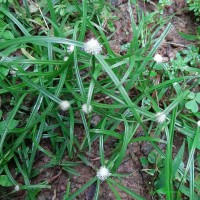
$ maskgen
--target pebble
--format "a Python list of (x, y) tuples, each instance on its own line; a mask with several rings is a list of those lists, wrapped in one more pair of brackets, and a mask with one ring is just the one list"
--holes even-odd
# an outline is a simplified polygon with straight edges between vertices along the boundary
[(172, 59), (170, 58), (175, 58), (175, 53), (174, 52), (170, 52), (168, 55), (169, 58)]
[(151, 143), (147, 142), (143, 144), (142, 147), (142, 153), (143, 151), (144, 155), (148, 156), (146, 155), (149, 155), (150, 151), (151, 153), (152, 147)]
[(169, 58), (167, 57), (163, 57), (163, 62), (168, 62), (169, 60)]
[(170, 14), (174, 14), (174, 12), (175, 12), (173, 7), (171, 5), (168, 9), (168, 13)]
[(62, 191), (65, 191), (66, 190), (66, 186), (62, 184), (60, 187), (61, 192)]
[(101, 118), (99, 115), (95, 114), (92, 116), (91, 123), (91, 125), (94, 127), (100, 122)]
[(111, 4), (114, 6), (117, 6), (121, 4), (123, 2), (120, 0), (111, 0)]
[(169, 33), (166, 37), (166, 40), (169, 41), (173, 41), (173, 34), (170, 34), (170, 31)]

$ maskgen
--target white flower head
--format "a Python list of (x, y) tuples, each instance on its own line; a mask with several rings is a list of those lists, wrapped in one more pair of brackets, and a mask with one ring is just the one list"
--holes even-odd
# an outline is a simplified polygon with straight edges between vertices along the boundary
[(154, 57), (154, 61), (157, 63), (162, 63), (163, 59), (163, 58), (160, 54), (156, 54)]
[(97, 175), (96, 176), (102, 181), (106, 180), (111, 174), (109, 170), (109, 168), (108, 170), (105, 166), (101, 166), (99, 170), (97, 171)]
[(19, 191), (20, 189), (19, 185), (16, 185), (15, 187), (15, 191)]
[(86, 106), (88, 105), (87, 104), (83, 104), (82, 107), (82, 111), (86, 114), (87, 114), (91, 113), (92, 109), (93, 109), (91, 105)]
[(37, 4), (31, 4), (30, 3), (29, 8), (30, 13), (34, 13), (38, 11), (39, 8), (38, 8)]
[(10, 74), (14, 77), (16, 77), (17, 71), (15, 70), (10, 70)]
[(63, 60), (66, 61), (68, 60), (68, 57), (66, 55)]
[(200, 128), (200, 119), (197, 123), (197, 124)]
[(68, 110), (70, 106), (70, 102), (65, 100), (66, 101), (61, 101), (59, 104), (59, 108), (63, 111), (64, 111)]
[(156, 115), (156, 121), (159, 123), (163, 123), (166, 119), (166, 114), (162, 113), (163, 112), (158, 112)]
[(9, 72), (13, 77), (16, 77), (18, 69), (14, 67), (12, 67)]
[(67, 51), (68, 53), (72, 53), (74, 50), (74, 45), (71, 45), (67, 47)]
[(102, 45), (95, 39), (93, 38), (91, 39), (84, 44), (84, 51), (90, 54), (96, 55), (100, 53), (102, 50)]

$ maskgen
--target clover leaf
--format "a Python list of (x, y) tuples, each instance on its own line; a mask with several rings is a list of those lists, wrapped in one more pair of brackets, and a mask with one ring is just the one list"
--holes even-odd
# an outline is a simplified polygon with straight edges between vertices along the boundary
[(10, 179), (7, 175), (1, 175), (0, 178), (0, 185), (5, 187), (12, 186), (14, 185)]
[(200, 105), (200, 93), (199, 93), (197, 94), (196, 95), (195, 99)]
[(188, 101), (185, 105), (186, 108), (190, 110), (194, 113), (198, 112), (198, 105), (196, 101), (195, 100), (192, 100)]

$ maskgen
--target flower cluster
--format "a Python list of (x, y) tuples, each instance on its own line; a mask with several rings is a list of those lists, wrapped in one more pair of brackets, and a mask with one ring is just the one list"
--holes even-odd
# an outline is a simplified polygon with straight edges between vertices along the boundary
[(67, 49), (68, 54), (69, 53), (72, 53), (74, 50), (74, 45), (70, 45)]
[(89, 53), (90, 54), (96, 55), (100, 53), (102, 50), (102, 45), (100, 45), (100, 43), (95, 39), (93, 38), (91, 39), (84, 44), (84, 48), (83, 48), (85, 52)]
[(154, 61), (157, 63), (162, 63), (163, 62), (163, 58), (160, 54), (156, 54), (154, 57)]
[(14, 189), (16, 190), (14, 191), (19, 191), (20, 189), (19, 185), (16, 185)]
[(86, 114), (87, 114), (91, 113), (92, 109), (93, 109), (91, 105), (83, 104), (82, 107), (82, 111)]
[(106, 180), (111, 174), (109, 170), (109, 168), (108, 170), (105, 166), (101, 166), (99, 170), (97, 172), (96, 176), (102, 181)]
[(166, 119), (166, 114), (165, 114), (162, 112), (158, 112), (156, 115), (156, 121), (159, 123), (163, 123)]
[[(99, 54), (102, 50), (102, 45), (95, 39), (93, 38), (84, 43), (83, 50), (87, 53), (94, 55), (95, 55)], [(74, 45), (71, 45), (67, 47), (67, 51), (69, 54), (73, 52), (75, 47)], [(64, 61), (66, 61), (68, 57), (66, 57), (65, 56)]]
[[(60, 110), (65, 111), (67, 111), (70, 107), (70, 102), (66, 100), (62, 101), (59, 103), (59, 106)], [(81, 108), (84, 113), (87, 114), (91, 113), (93, 108), (91, 105), (83, 104)]]
[(60, 109), (63, 111), (64, 111), (68, 110), (70, 106), (70, 102), (65, 100), (66, 101), (61, 101), (59, 105)]

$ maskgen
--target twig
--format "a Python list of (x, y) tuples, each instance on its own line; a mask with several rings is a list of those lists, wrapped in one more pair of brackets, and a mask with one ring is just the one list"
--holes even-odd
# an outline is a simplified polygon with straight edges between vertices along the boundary
[(176, 46), (185, 47), (187, 46), (185, 45), (184, 45), (172, 42), (163, 42), (169, 44)]
[(59, 173), (47, 181), (49, 183), (51, 183), (61, 175), (62, 171), (62, 169)]

